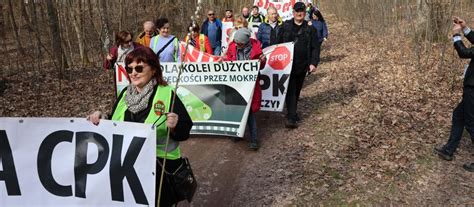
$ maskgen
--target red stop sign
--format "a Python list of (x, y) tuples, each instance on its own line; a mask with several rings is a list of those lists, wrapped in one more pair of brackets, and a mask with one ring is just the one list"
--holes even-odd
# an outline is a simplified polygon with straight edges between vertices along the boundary
[(285, 47), (284, 46), (280, 46), (280, 47), (275, 48), (275, 50), (271, 53), (269, 58), (268, 63), (273, 69), (278, 70), (282, 70), (286, 68), (290, 62), (291, 60), (291, 54), (289, 50)]

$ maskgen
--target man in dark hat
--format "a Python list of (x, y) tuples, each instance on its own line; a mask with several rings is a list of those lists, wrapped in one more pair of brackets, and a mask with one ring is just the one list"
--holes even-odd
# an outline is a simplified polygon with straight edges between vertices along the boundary
[(295, 41), (294, 49), (292, 69), (288, 86), (286, 98), (287, 116), (287, 120), (286, 127), (294, 129), (298, 127), (298, 123), (300, 120), (297, 110), (298, 101), (303, 84), (307, 73), (315, 72), (320, 60), (320, 44), (316, 37), (316, 32), (313, 27), (308, 25), (308, 22), (304, 20), (306, 13), (306, 8), (305, 4), (301, 2), (296, 2), (293, 7), (293, 18), (284, 22), (282, 29), (280, 29), (279, 39), (279, 43)]

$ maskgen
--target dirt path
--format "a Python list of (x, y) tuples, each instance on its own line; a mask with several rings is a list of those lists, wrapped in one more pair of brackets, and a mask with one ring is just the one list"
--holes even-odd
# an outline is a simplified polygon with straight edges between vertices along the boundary
[[(434, 145), (446, 142), (449, 133), (451, 113), (461, 96), (461, 81), (451, 77), (441, 76), (429, 68), (423, 70), (415, 68), (410, 42), (392, 41), (367, 34), (354, 34), (347, 23), (334, 21), (334, 16), (326, 15), (331, 33), (328, 42), (324, 44), (321, 63), (316, 73), (309, 76), (306, 80), (299, 106), (302, 122), (298, 130), (289, 130), (284, 127), (285, 118), (283, 113), (260, 112), (256, 114), (258, 122), (258, 135), (262, 147), (256, 152), (248, 149), (247, 134), (245, 140), (235, 143), (226, 137), (195, 136), (182, 144), (183, 155), (189, 157), (200, 186), (191, 205), (183, 202), (178, 206), (287, 206), (396, 205), (418, 206), (423, 205), (474, 205), (474, 174), (462, 170), (462, 164), (473, 160), (474, 148), (467, 137), (462, 141), (455, 160), (451, 162), (442, 161), (432, 152)], [(113, 101), (112, 72), (94, 68), (90, 69), (74, 68), (67, 73), (75, 79), (58, 81), (55, 74), (36, 71), (6, 77), (9, 86), (1, 98), (0, 114), (5, 116), (34, 117), (85, 117), (92, 109), (106, 111), (110, 110)], [(454, 81), (454, 86), (448, 85), (448, 81)]]
[[(316, 206), (320, 205), (333, 206), (357, 204), (368, 205), (424, 205), (428, 204), (443, 205), (474, 205), (474, 175), (461, 169), (462, 164), (472, 160), (474, 149), (467, 139), (463, 140), (455, 161), (446, 163), (431, 152), (434, 146), (447, 140), (450, 124), (450, 114), (458, 99), (459, 92), (445, 91), (444, 86), (432, 85), (421, 77), (410, 62), (410, 53), (383, 40), (361, 35), (348, 35), (349, 26), (345, 23), (332, 23), (334, 16), (327, 15), (331, 28), (331, 37), (324, 47), (321, 64), (317, 73), (309, 76), (305, 83), (299, 108), (304, 120), (297, 130), (289, 130), (284, 127), (284, 117), (282, 113), (258, 112), (257, 117), (262, 148), (256, 152), (248, 150), (246, 140), (234, 144), (229, 138), (217, 137), (212, 138), (194, 137), (183, 144), (184, 154), (190, 157), (200, 185), (192, 206)], [(419, 90), (414, 86), (424, 84), (425, 89)]]

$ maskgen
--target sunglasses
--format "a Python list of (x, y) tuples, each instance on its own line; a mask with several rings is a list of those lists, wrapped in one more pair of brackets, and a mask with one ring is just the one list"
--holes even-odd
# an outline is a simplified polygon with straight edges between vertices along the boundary
[(214, 13), (209, 13), (208, 16), (214, 16), (216, 14)]
[(144, 69), (144, 66), (142, 65), (137, 65), (137, 66), (133, 68), (131, 67), (126, 66), (125, 69), (127, 73), (131, 74), (133, 71), (134, 70), (138, 73), (142, 73)]

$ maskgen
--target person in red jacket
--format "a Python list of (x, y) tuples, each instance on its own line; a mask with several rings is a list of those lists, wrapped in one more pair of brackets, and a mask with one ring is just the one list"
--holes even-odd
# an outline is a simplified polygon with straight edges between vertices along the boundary
[[(207, 36), (203, 34), (200, 33), (200, 28), (198, 24), (194, 24), (192, 22), (189, 26), (191, 29), (192, 27), (192, 36), (190, 41), (189, 44), (196, 48), (197, 48), (202, 52), (209, 53), (207, 54), (213, 55), (213, 51), (211, 45)], [(187, 42), (189, 38), (186, 35), (185, 40), (185, 42)]]
[(103, 68), (106, 69), (111, 69), (113, 68), (115, 63), (118, 62), (124, 62), (126, 55), (135, 49), (143, 46), (137, 43), (133, 42), (132, 36), (130, 32), (126, 31), (121, 31), (116, 34), (115, 39), (115, 45), (112, 47), (104, 60), (103, 64)]
[[(228, 61), (245, 60), (260, 60), (260, 69), (264, 68), (266, 61), (266, 57), (263, 55), (259, 40), (249, 38), (252, 35), (250, 30), (246, 28), (240, 28), (235, 32), (234, 36), (234, 40), (230, 44), (224, 60)], [(247, 125), (249, 129), (251, 137), (250, 140), (249, 148), (256, 150), (259, 148), (257, 137), (257, 128), (255, 116), (255, 113), (259, 111), (261, 102), (262, 94), (258, 77), (256, 82), (250, 110)], [(238, 138), (233, 140), (238, 140)]]

